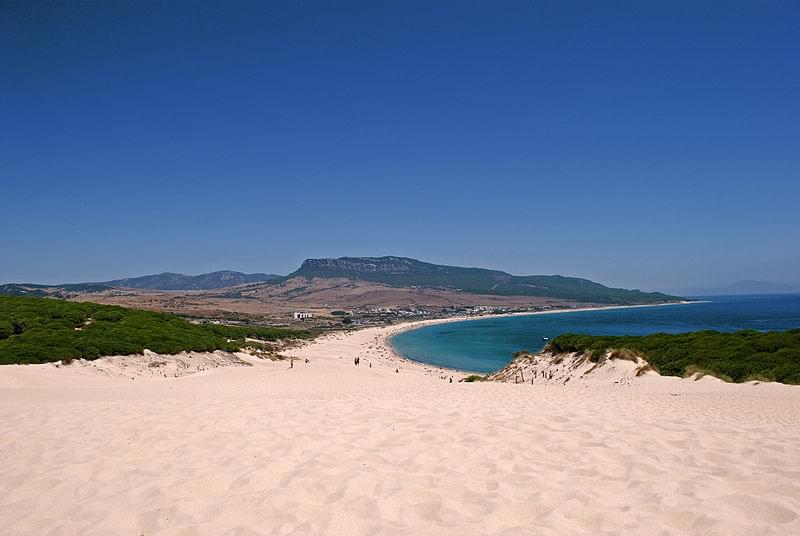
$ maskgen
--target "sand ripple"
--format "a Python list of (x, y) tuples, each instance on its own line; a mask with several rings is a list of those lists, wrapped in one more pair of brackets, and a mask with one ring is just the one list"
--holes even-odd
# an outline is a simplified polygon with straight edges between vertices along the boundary
[(375, 356), (373, 368), (352, 366), (352, 352), (364, 352), (364, 334), (299, 350), (312, 361), (287, 369), (285, 363), (218, 369), (180, 378), (127, 380), (101, 377), (90, 383), (32, 386), (21, 379), (0, 391), (0, 523), (4, 534), (25, 535), (357, 535), (620, 534), (771, 535), (800, 534), (800, 389), (766, 385), (733, 387), (701, 382), (649, 383), (637, 388), (605, 388), (449, 383), (432, 371)]

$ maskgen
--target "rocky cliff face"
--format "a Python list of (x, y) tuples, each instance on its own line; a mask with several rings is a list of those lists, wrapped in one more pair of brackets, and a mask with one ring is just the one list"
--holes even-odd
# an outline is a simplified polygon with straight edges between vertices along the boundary
[(294, 277), (317, 278), (342, 278), (366, 280), (395, 287), (443, 289), (476, 294), (515, 296), (534, 296), (583, 303), (614, 304), (622, 305), (676, 301), (680, 298), (659, 293), (645, 293), (633, 290), (611, 288), (585, 279), (550, 275), (515, 276), (502, 271), (481, 268), (438, 265), (404, 257), (386, 256), (382, 257), (354, 257), (307, 259), (298, 270), (289, 275), (288, 280)]
[(298, 272), (304, 273), (313, 272), (328, 272), (339, 273), (348, 272), (354, 274), (374, 274), (378, 273), (389, 274), (406, 274), (419, 272), (423, 263), (402, 257), (345, 257), (341, 258), (331, 258), (309, 259), (305, 260)]

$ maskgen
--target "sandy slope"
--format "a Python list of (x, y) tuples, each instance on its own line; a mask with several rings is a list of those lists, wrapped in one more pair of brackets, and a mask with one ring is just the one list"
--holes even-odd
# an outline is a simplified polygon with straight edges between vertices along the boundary
[[(129, 358), (118, 374), (87, 374), (83, 367), (0, 367), (0, 526), (5, 534), (155, 535), (358, 534), (470, 535), (475, 534), (678, 534), (721, 535), (800, 534), (800, 388), (772, 385), (725, 385), (713, 380), (691, 381), (651, 377), (625, 385), (602, 382), (570, 386), (486, 383), (449, 383), (442, 372), (401, 361), (381, 344), (385, 331), (375, 329), (327, 338), (294, 351), (299, 359), (290, 370), (287, 363), (259, 362), (253, 366), (211, 368), (180, 377), (128, 375), (138, 360)], [(361, 367), (353, 366), (353, 355), (363, 356)]]

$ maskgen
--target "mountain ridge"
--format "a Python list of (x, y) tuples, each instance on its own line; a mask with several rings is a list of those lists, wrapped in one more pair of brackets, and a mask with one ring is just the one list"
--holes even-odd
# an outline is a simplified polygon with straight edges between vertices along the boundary
[(338, 278), (360, 279), (397, 287), (416, 287), (448, 290), (478, 294), (510, 296), (538, 296), (607, 304), (641, 304), (680, 301), (679, 297), (656, 292), (645, 292), (607, 287), (587, 279), (568, 277), (557, 275), (539, 275), (517, 276), (498, 270), (433, 264), (406, 257), (385, 256), (377, 257), (307, 258), (298, 270), (286, 276), (284, 281), (295, 277), (315, 278)]
[(221, 270), (197, 275), (189, 275), (171, 272), (119, 279), (101, 282), (101, 284), (146, 290), (212, 290), (252, 283), (266, 282), (279, 279), (280, 275), (261, 273), (255, 273), (249, 274), (241, 272), (228, 270)]
[(171, 272), (97, 282), (57, 284), (50, 285), (27, 283), (8, 283), (0, 285), (0, 295), (20, 295), (43, 296), (61, 292), (73, 293), (78, 292), (99, 292), (117, 287), (121, 287), (142, 290), (213, 290), (245, 284), (269, 282), (280, 279), (280, 275), (260, 273), (249, 274), (230, 270), (222, 270), (213, 272), (195, 275), (189, 275)]
[(536, 275), (516, 276), (500, 270), (434, 264), (407, 257), (393, 256), (370, 257), (310, 258), (305, 260), (297, 270), (285, 276), (261, 273), (248, 274), (229, 270), (223, 270), (197, 275), (188, 275), (170, 272), (91, 283), (58, 285), (10, 284), (0, 286), (0, 294), (35, 295), (55, 295), (73, 292), (99, 292), (115, 288), (170, 291), (199, 290), (210, 291), (250, 284), (275, 285), (297, 278), (314, 279), (333, 279), (340, 278), (379, 284), (394, 288), (423, 289), (480, 295), (506, 297), (541, 297), (577, 302), (616, 305), (648, 304), (681, 301), (680, 297), (662, 293), (608, 287), (587, 279), (557, 275)]

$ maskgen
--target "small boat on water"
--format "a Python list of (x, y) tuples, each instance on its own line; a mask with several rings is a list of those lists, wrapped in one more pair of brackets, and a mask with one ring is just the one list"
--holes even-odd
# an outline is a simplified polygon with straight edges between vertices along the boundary
[(547, 337), (542, 337), (542, 341), (547, 341), (550, 339)]

